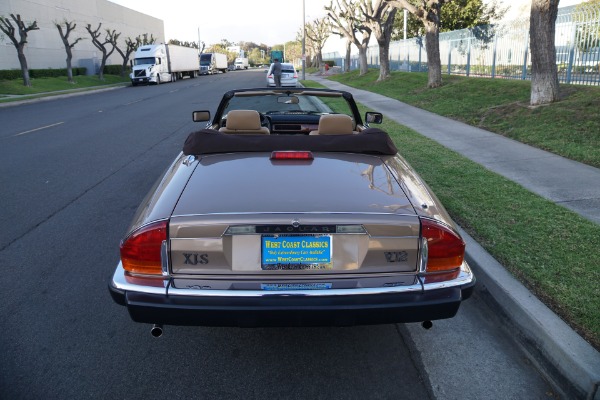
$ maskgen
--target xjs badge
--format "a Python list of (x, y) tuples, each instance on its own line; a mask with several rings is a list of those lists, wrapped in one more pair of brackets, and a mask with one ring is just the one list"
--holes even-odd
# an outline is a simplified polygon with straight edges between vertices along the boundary
[(401, 251), (399, 252), (384, 252), (385, 257), (387, 262), (390, 263), (399, 262), (403, 262), (407, 261), (408, 257), (408, 253), (405, 251)]

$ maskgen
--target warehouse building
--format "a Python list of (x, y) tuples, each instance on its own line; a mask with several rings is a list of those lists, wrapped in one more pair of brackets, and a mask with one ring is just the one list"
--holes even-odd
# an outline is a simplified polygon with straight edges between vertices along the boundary
[[(106, 36), (106, 28), (121, 33), (118, 42), (121, 49), (125, 50), (125, 40), (129, 37), (134, 40), (138, 36), (145, 34), (152, 35), (158, 44), (164, 42), (164, 24), (161, 20), (105, 0), (1, 0), (0, 5), (0, 15), (10, 18), (10, 14), (20, 14), (26, 25), (36, 20), (39, 30), (29, 31), (25, 52), (29, 69), (66, 68), (66, 54), (64, 46), (55, 24), (65, 21), (76, 23), (76, 27), (69, 37), (69, 42), (73, 42), (79, 37), (84, 38), (73, 47), (72, 67), (86, 67), (88, 74), (96, 74), (103, 55), (93, 44), (86, 27), (89, 23), (94, 31), (101, 22), (101, 40)], [(10, 38), (0, 32), (0, 70), (20, 68), (16, 50)], [(116, 51), (107, 59), (107, 64), (122, 64), (123, 60), (120, 54)], [(17, 25), (11, 20), (16, 30), (17, 41), (19, 38)]]

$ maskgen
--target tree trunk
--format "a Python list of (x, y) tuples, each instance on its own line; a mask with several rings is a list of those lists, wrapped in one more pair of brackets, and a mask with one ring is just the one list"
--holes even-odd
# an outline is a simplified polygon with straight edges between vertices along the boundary
[(351, 40), (347, 40), (346, 43), (345, 63), (345, 67), (344, 65), (345, 71), (343, 72), (350, 72), (351, 56), (351, 48), (352, 44)]
[(433, 88), (440, 87), (442, 84), (441, 63), (439, 45), (439, 27), (433, 22), (427, 21), (425, 22), (426, 36), (425, 34), (426, 42), (426, 47), (428, 71), (428, 87)]
[(70, 47), (66, 47), (67, 59), (66, 57), (67, 72), (68, 82), (70, 83), (74, 83), (72, 68), (72, 52)]
[(24, 52), (23, 48), (22, 47), (17, 49), (19, 62), (20, 62), (21, 70), (22, 70), (23, 82), (24, 86), (30, 87), (31, 85), (27, 62)]
[(126, 76), (126, 72), (128, 59), (124, 59), (123, 63), (122, 63), (120, 75), (121, 77), (125, 77)]
[(390, 43), (389, 40), (379, 40), (378, 38), (380, 65), (380, 73), (377, 81), (383, 81), (390, 77), (389, 47)]
[(106, 54), (103, 54), (100, 67), (98, 74), (99, 80), (102, 81), (104, 80), (104, 68), (106, 64), (107, 58)]
[(368, 65), (367, 54), (368, 46), (359, 46), (358, 51), (359, 49), (359, 56), (360, 72), (360, 76), (365, 75), (368, 71)]
[(532, 3), (530, 21), (530, 43), (532, 67), (531, 90), (530, 105), (537, 105), (555, 102), (559, 99), (559, 86), (556, 60), (555, 37), (555, 25), (559, 0), (533, 0)]

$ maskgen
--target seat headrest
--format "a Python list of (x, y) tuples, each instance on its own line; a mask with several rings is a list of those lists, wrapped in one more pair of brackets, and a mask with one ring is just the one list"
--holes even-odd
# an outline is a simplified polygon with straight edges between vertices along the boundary
[(347, 115), (343, 114), (327, 114), (321, 116), (319, 120), (318, 134), (323, 135), (353, 134), (353, 121), (351, 117)]
[(230, 130), (258, 130), (261, 128), (260, 117), (258, 112), (254, 110), (232, 110), (227, 113), (226, 128)]

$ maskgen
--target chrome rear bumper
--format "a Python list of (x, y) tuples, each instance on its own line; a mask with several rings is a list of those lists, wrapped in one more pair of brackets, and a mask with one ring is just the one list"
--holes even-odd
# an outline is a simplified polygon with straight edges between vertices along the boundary
[(470, 297), (476, 279), (465, 261), (457, 278), (450, 281), (422, 284), (420, 280), (417, 284), (388, 287), (363, 287), (342, 289), (269, 291), (271, 290), (217, 290), (198, 287), (176, 288), (170, 279), (149, 279), (145, 284), (136, 277), (127, 276), (120, 263), (109, 286), (112, 297), (118, 304), (126, 306), (133, 320), (138, 322), (177, 325), (220, 326), (309, 326), (352, 325), (426, 321), (453, 317), (458, 310), (461, 301)]

